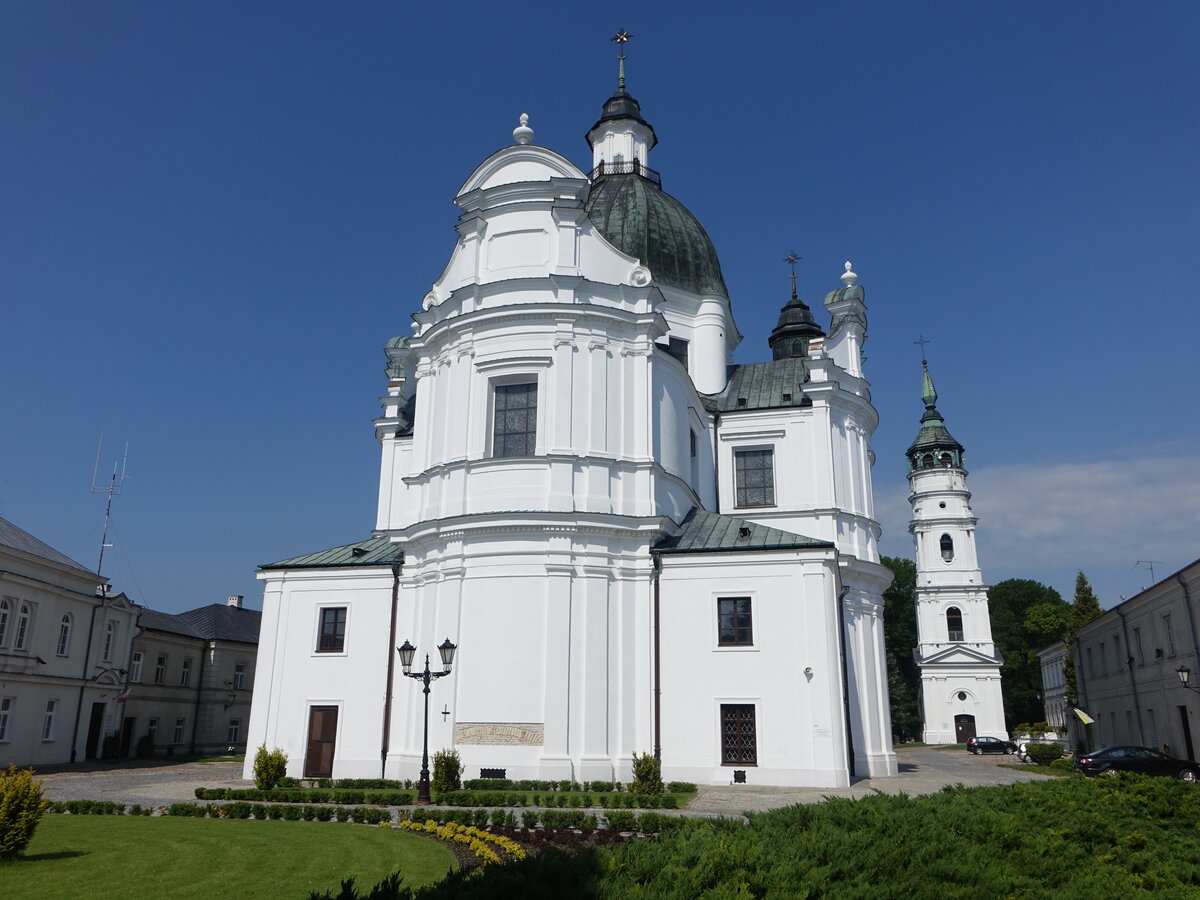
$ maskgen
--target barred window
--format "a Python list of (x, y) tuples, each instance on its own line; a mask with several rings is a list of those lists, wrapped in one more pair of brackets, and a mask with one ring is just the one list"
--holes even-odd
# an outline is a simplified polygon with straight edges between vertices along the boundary
[(721, 704), (721, 715), (722, 765), (757, 765), (755, 709), (753, 704)]
[(537, 383), (496, 384), (494, 398), (493, 457), (517, 457), (534, 455), (536, 446), (537, 404)]
[(751, 597), (739, 597), (735, 598), (718, 598), (718, 646), (751, 646), (753, 642), (751, 607)]
[(736, 507), (771, 506), (775, 504), (773, 464), (773, 449), (734, 451), (736, 502)]

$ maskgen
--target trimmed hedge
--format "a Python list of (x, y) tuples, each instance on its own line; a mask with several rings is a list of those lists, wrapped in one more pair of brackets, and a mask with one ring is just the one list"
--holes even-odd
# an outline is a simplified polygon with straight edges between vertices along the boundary
[(1027, 743), (1025, 751), (1031, 762), (1039, 765), (1048, 766), (1056, 760), (1062, 758), (1063, 748), (1062, 744), (1054, 742), (1049, 744), (1035, 743)]
[(671, 794), (643, 795), (611, 792), (598, 795), (556, 792), (545, 794), (496, 791), (491, 792), (465, 790), (434, 795), (434, 803), (453, 806), (514, 807), (532, 806), (581, 809), (599, 805), (604, 808), (649, 809), (678, 809), (678, 799)]
[(368, 805), (391, 806), (411, 805), (415, 800), (415, 793), (410, 791), (380, 790), (278, 788), (272, 790), (209, 788), (196, 788), (194, 792), (197, 800), (228, 800), (269, 801), (284, 803), (330, 803), (350, 805)]

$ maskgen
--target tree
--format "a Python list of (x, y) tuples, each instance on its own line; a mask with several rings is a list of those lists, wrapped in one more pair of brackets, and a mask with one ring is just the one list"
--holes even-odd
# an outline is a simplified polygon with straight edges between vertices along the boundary
[(915, 599), (916, 567), (912, 560), (884, 556), (881, 562), (893, 572), (894, 580), (883, 596), (884, 610), (885, 649), (893, 736), (896, 740), (913, 740), (921, 735), (922, 723), (919, 705), (920, 689), (920, 674), (912, 655), (918, 641)]
[(1083, 572), (1079, 571), (1076, 579), (1074, 599), (1071, 607), (1070, 628), (1074, 630), (1100, 616), (1102, 612), (1098, 599), (1094, 593), (1087, 578)]
[(1005, 660), (1002, 672), (1002, 685), (1006, 718), (1010, 730), (1017, 723), (1043, 720), (1045, 716), (1044, 706), (1040, 698), (1042, 691), (1041, 667), (1036, 655), (1038, 651), (1060, 639), (1071, 620), (1072, 607), (1064, 601), (1057, 591), (1036, 581), (1021, 579), (1008, 579), (989, 589), (989, 602), (994, 644)]

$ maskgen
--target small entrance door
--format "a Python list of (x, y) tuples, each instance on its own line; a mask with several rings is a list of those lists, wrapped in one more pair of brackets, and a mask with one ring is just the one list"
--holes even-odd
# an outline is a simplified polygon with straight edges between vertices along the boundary
[(975, 717), (971, 715), (964, 714), (955, 716), (955, 734), (957, 743), (965, 743), (972, 738), (976, 737)]
[(96, 759), (99, 754), (105, 708), (106, 704), (102, 702), (93, 702), (85, 752), (85, 759)]
[(310, 712), (307, 752), (305, 760), (304, 778), (332, 778), (332, 767), (334, 756), (338, 710), (337, 706), (313, 706)]
[(130, 754), (135, 728), (136, 718), (127, 716), (123, 718), (120, 745), (120, 757), (127, 758)]

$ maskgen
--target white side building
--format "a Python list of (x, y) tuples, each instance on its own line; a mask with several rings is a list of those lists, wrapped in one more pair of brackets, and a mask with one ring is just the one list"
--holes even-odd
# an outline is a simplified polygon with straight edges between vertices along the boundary
[(123, 594), (109, 595), (106, 580), (6, 520), (0, 518), (0, 767), (60, 764), (101, 757), (105, 750), (105, 740), (117, 736), (122, 716), (123, 688), (127, 685), (131, 643), (136, 629), (136, 609)]
[(921, 701), (925, 743), (963, 743), (977, 735), (1007, 739), (1000, 674), (1003, 659), (993, 644), (987, 594), (978, 560), (975, 539), (976, 518), (971, 508), (962, 446), (950, 435), (936, 406), (937, 395), (926, 365), (923, 369), (922, 399), (926, 408), (917, 437), (907, 451), (913, 516), (908, 530), (914, 535), (916, 559), (916, 598), (919, 644), (914, 653), (921, 675)]
[(522, 778), (629, 781), (634, 752), (659, 753), (665, 779), (840, 787), (856, 776), (894, 775), (880, 599), (892, 576), (879, 562), (872, 496), (870, 438), (877, 424), (859, 354), (866, 328), (864, 293), (849, 268), (824, 302), (833, 319), (827, 336), (794, 292), (769, 340), (773, 361), (731, 367), (731, 353), (741, 338), (715, 250), (701, 225), (647, 165), (658, 138), (622, 86), (589, 132), (593, 169), (586, 173), (555, 151), (536, 145), (523, 116), (513, 144), (485, 159), (457, 191), (458, 235), (449, 259), (413, 316), (413, 335), (388, 342), (388, 387), (374, 431), (382, 449), (378, 513), (371, 539), (261, 567), (265, 593), (249, 744), (283, 747), (293, 776), (416, 778), (424, 729), (421, 687), (401, 675), (395, 647), (409, 639), (422, 657), (448, 636), (460, 648), (451, 674), (432, 685), (429, 747), (458, 749), (470, 778), (487, 769)]

